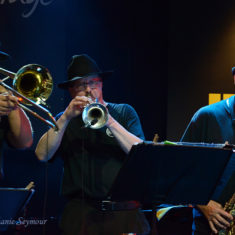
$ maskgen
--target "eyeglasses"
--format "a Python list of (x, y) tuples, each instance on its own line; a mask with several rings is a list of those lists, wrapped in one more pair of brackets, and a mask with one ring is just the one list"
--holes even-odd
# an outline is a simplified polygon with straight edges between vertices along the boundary
[(102, 82), (100, 81), (90, 81), (88, 82), (82, 82), (74, 85), (73, 87), (78, 89), (81, 90), (85, 90), (88, 85), (91, 89), (97, 88), (97, 86)]

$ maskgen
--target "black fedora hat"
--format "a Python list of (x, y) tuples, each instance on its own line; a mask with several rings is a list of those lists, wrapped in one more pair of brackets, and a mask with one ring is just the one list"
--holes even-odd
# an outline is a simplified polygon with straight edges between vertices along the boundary
[(6, 53), (1, 51), (0, 52), (0, 60), (5, 60), (11, 57)]
[(111, 75), (112, 73), (112, 71), (101, 71), (96, 63), (92, 58), (85, 54), (80, 54), (82, 55), (74, 55), (70, 64), (68, 67), (67, 73), (68, 75), (68, 80), (58, 84), (58, 87), (63, 89), (67, 89), (73, 82), (79, 79), (89, 77), (94, 75), (98, 75), (103, 79)]

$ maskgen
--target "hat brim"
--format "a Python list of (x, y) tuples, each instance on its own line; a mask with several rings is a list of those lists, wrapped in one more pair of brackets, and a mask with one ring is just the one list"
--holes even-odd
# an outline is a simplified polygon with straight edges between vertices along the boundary
[(11, 57), (6, 53), (1, 51), (0, 52), (0, 60), (5, 60)]
[(105, 79), (110, 76), (113, 72), (114, 71), (104, 71), (106, 72), (102, 72), (89, 74), (85, 76), (79, 77), (75, 77), (69, 80), (58, 84), (57, 86), (62, 89), (68, 89), (71, 85), (74, 82), (78, 80), (83, 78), (87, 78), (94, 75), (98, 75), (103, 79)]

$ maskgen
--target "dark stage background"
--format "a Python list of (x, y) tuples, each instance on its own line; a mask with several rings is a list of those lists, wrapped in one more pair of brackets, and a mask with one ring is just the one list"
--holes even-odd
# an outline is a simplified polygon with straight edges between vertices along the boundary
[[(49, 69), (56, 84), (66, 79), (66, 69), (72, 55), (86, 53), (95, 59), (102, 70), (114, 70), (113, 76), (104, 83), (104, 97), (106, 101), (120, 103), (129, 103), (135, 108), (141, 119), (146, 138), (151, 141), (155, 133), (159, 134), (161, 140), (179, 140), (191, 117), (198, 108), (208, 104), (208, 92), (227, 93), (234, 93), (234, 88), (231, 73), (231, 67), (235, 65), (235, 1), (217, 1), (159, 1), (149, 0), (142, 2), (131, 0), (127, 1), (89, 0), (30, 0), (0, 0), (0, 50), (7, 52), (11, 55), (11, 59), (0, 64), (0, 66), (15, 72), (24, 65), (31, 63), (37, 63), (43, 65)], [(59, 159), (48, 166), (37, 161), (34, 155), (34, 148), (40, 137), (49, 128), (30, 115), (34, 131), (34, 146), (28, 151), (18, 151), (6, 148), (4, 161), (5, 179), (0, 182), (1, 187), (25, 187), (31, 180), (36, 183), (36, 192), (31, 201), (28, 214), (42, 219), (45, 195), (47, 195), (46, 212), (46, 218), (53, 217), (57, 218), (64, 202), (58, 197), (62, 170), (62, 163)], [(52, 94), (47, 103), (51, 112), (55, 114), (63, 110), (68, 102), (67, 94), (55, 87)]]

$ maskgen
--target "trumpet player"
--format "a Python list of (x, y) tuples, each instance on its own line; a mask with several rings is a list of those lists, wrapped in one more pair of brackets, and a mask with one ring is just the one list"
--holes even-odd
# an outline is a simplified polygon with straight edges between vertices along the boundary
[[(65, 207), (60, 224), (63, 234), (97, 235), (118, 235), (131, 233), (142, 234), (147, 234), (149, 231), (149, 225), (143, 214), (140, 212), (138, 203), (132, 201), (126, 202), (124, 208), (122, 202), (117, 202), (111, 201), (107, 198), (107, 194), (133, 143), (139, 143), (143, 141), (144, 136), (138, 115), (130, 105), (124, 104), (115, 104), (104, 101), (102, 89), (103, 82), (111, 75), (110, 71), (102, 72), (99, 68), (94, 60), (87, 55), (74, 55), (68, 68), (68, 80), (59, 84), (59, 88), (68, 90), (72, 99), (65, 111), (57, 115), (58, 133), (51, 129), (42, 136), (36, 148), (36, 154), (39, 160), (44, 161), (52, 160), (59, 155), (64, 159), (64, 174), (62, 188), (62, 194), (69, 200)], [(106, 125), (99, 129), (84, 128), (82, 117), (83, 109), (95, 101), (95, 100), (107, 109), (108, 116)]]
[[(27, 148), (31, 146), (33, 141), (31, 124), (27, 116), (21, 108), (17, 105), (18, 101), (17, 97), (14, 96), (5, 89), (4, 87), (0, 86), (0, 147), (2, 150), (4, 140), (7, 140), (7, 142), (11, 147), (18, 148)], [(0, 178), (4, 177), (3, 176), (2, 156), (0, 156)], [(0, 52), (0, 60), (6, 59), (8, 54)]]

